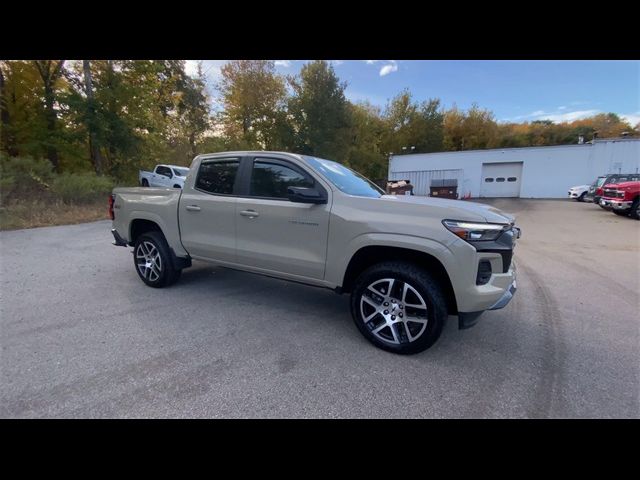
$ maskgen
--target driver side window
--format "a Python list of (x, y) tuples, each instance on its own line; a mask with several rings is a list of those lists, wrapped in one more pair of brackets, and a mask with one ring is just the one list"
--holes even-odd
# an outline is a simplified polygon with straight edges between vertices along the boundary
[(287, 191), (288, 187), (303, 187), (314, 188), (314, 180), (296, 169), (275, 162), (271, 162), (267, 160), (255, 160), (252, 169), (250, 185), (250, 196), (284, 199), (288, 198)]

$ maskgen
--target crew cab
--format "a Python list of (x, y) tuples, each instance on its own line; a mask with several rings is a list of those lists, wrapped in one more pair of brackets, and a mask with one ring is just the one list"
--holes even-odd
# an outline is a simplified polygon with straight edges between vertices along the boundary
[(640, 174), (608, 174), (598, 177), (596, 181), (590, 188), (585, 198), (590, 200), (594, 203), (607, 210), (611, 209), (610, 205), (606, 202), (601, 202), (601, 199), (604, 195), (604, 187), (608, 184), (616, 184), (628, 181), (640, 181)]
[(601, 203), (605, 204), (611, 208), (614, 213), (624, 216), (628, 215), (635, 219), (640, 220), (640, 181), (631, 181), (615, 184), (608, 184), (604, 186), (603, 195), (601, 199)]
[(374, 345), (393, 352), (405, 354), (426, 350), (438, 339), (448, 315), (457, 315), (459, 328), (471, 327), (484, 311), (506, 307), (517, 289), (513, 251), (520, 232), (512, 216), (488, 205), (444, 199), (404, 195), (388, 195), (374, 183), (337, 162), (315, 157), (281, 152), (247, 151), (198, 155), (193, 161), (182, 191), (158, 188), (115, 188), (109, 199), (115, 245), (132, 247), (134, 268), (143, 282), (151, 287), (166, 287), (175, 282), (194, 259), (222, 266), (351, 294), (350, 310), (357, 329)]
[(168, 165), (158, 164), (152, 172), (141, 170), (139, 172), (139, 184), (144, 187), (183, 188), (185, 179), (189, 170), (188, 168), (174, 165)]

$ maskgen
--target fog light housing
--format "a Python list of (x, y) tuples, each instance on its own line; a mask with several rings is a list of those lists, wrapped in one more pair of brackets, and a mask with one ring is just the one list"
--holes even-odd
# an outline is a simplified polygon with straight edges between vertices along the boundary
[(490, 261), (486, 260), (482, 260), (479, 262), (476, 283), (478, 285), (484, 285), (488, 283), (491, 277), (492, 273), (492, 269)]

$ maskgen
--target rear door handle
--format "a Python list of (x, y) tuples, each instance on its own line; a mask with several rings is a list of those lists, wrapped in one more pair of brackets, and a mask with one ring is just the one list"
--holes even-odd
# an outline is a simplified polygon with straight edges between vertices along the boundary
[(253, 210), (245, 210), (240, 212), (240, 215), (252, 218), (259, 216), (259, 213)]
[(186, 208), (186, 210), (191, 211), (199, 211), (202, 209), (199, 206), (195, 205), (187, 205)]

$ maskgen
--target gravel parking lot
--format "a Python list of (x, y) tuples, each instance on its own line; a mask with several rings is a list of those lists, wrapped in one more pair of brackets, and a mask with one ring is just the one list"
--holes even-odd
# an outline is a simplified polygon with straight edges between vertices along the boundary
[(506, 309), (486, 313), (474, 328), (458, 332), (456, 318), (451, 317), (439, 342), (430, 350), (414, 356), (399, 356), (376, 349), (361, 336), (351, 321), (347, 298), (329, 291), (195, 263), (173, 288), (157, 290), (146, 287), (136, 275), (128, 249), (111, 246), (110, 221), (0, 233), (2, 383), (0, 417), (420, 417), (640, 417), (640, 222), (604, 211), (594, 205), (561, 200), (504, 200), (489, 202), (516, 215), (523, 232), (516, 251), (519, 291)]

